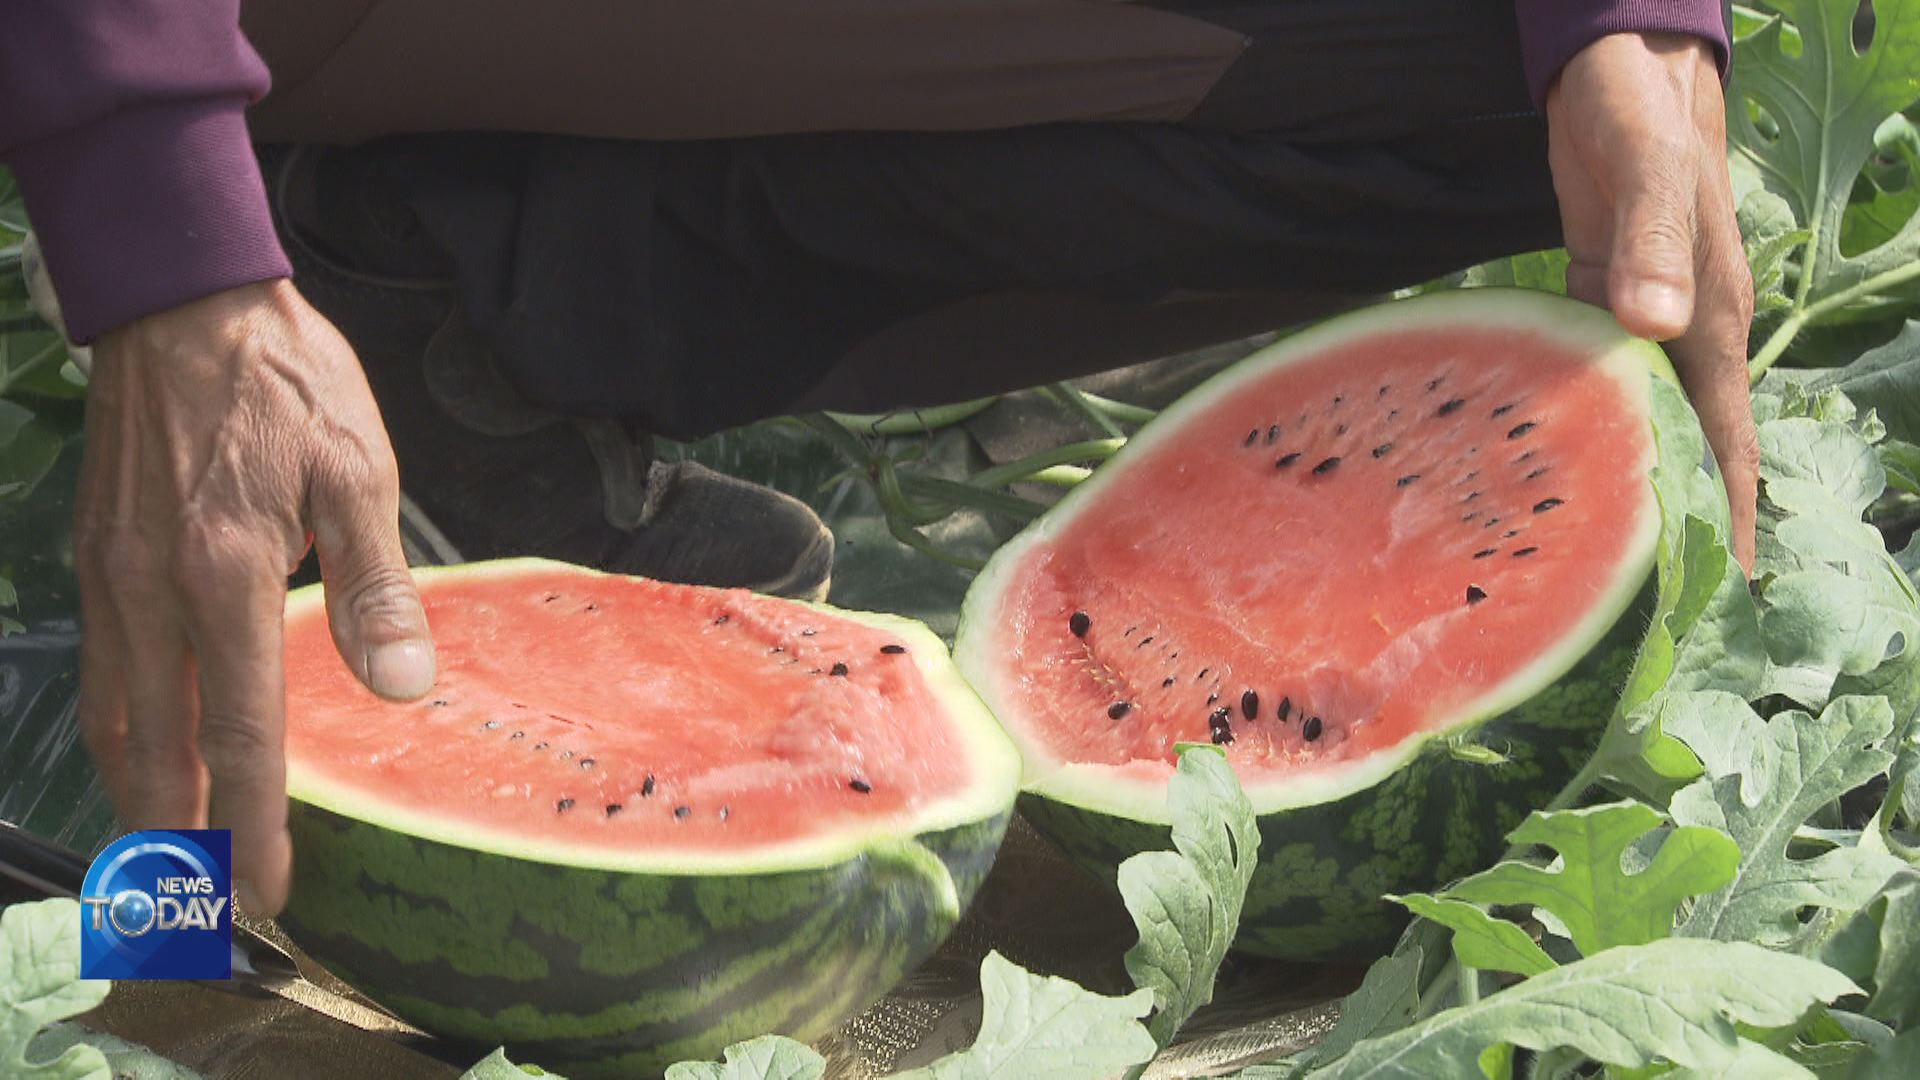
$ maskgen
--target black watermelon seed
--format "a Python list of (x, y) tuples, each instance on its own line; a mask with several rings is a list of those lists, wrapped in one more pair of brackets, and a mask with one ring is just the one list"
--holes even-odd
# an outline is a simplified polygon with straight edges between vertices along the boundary
[(1161, 684), (1163, 688), (1170, 688), (1175, 684), (1176, 678), (1171, 676), (1165, 678)]
[(516, 740), (524, 738), (524, 731), (515, 731), (509, 736), (510, 740)]
[(723, 613), (713, 620), (713, 625), (723, 625), (730, 621), (730, 615)]
[(1203, 680), (1210, 670), (1208, 667), (1203, 667), (1196, 676), (1196, 681)]
[(1234, 742), (1234, 737), (1230, 727), (1224, 725), (1210, 729), (1210, 739), (1213, 745), (1226, 745)]
[(869, 794), (872, 790), (871, 784), (867, 781), (858, 777), (852, 777), (848, 783), (848, 787), (855, 792), (862, 794)]
[(1349, 425), (1345, 423), (1341, 423), (1336, 426), (1336, 435), (1343, 435), (1347, 433), (1349, 429)]
[(1301, 456), (1299, 452), (1291, 452), (1277, 459), (1275, 463), (1276, 468), (1286, 468), (1291, 466)]
[(590, 757), (581, 759), (578, 764), (581, 769), (586, 770), (592, 769), (596, 763), (596, 759)]
[(1444, 403), (1438, 408), (1436, 415), (1442, 417), (1448, 416), (1462, 408), (1466, 403), (1464, 399), (1458, 398), (1453, 398)]
[(1139, 630), (1137, 626), (1128, 626), (1122, 635), (1129, 637)]
[(808, 672), (809, 675), (817, 676), (823, 674), (822, 668), (811, 668)]
[(1475, 552), (1472, 558), (1477, 560), (1489, 557), (1497, 553), (1497, 549), (1489, 548)]
[(1497, 516), (1496, 516), (1487, 519), (1483, 526), (1485, 528), (1490, 528), (1498, 524), (1503, 519)]
[(1337, 455), (1323, 460), (1315, 466), (1312, 471), (1314, 475), (1322, 475), (1331, 471), (1338, 466), (1341, 460)]
[(1256, 428), (1249, 431), (1243, 442), (1243, 447), (1252, 447), (1259, 438), (1259, 429)]
[(1336, 408), (1342, 404), (1344, 399), (1342, 395), (1335, 395), (1332, 400), (1332, 405)]
[(585, 607), (584, 611), (592, 612), (597, 611), (597, 604), (593, 603), (588, 603)]
[(1136, 645), (1137, 648), (1144, 647), (1155, 640), (1154, 635), (1147, 635), (1140, 640)]
[(1510, 429), (1506, 437), (1510, 439), (1521, 437), (1536, 427), (1536, 423), (1532, 421), (1526, 421)]
[(1478, 477), (1480, 471), (1476, 470), (1471, 470), (1463, 475), (1461, 483), (1470, 482)]
[(1519, 535), (1521, 530), (1517, 529), (1506, 530), (1501, 537), (1509, 539)]
[(1243, 717), (1248, 720), (1256, 719), (1258, 715), (1259, 700), (1257, 694), (1253, 689), (1248, 689), (1243, 692), (1240, 702)]
[(1396, 486), (1401, 487), (1409, 486), (1420, 478), (1420, 473), (1403, 475), (1396, 480)]
[(1530, 460), (1535, 457), (1537, 453), (1537, 449), (1528, 449), (1513, 460), (1516, 464)]
[(1536, 479), (1550, 471), (1550, 466), (1543, 466), (1534, 469), (1526, 474), (1524, 480), (1531, 480)]
[(546, 749), (549, 745), (546, 741), (541, 741), (534, 744), (533, 749), (537, 751)]
[(849, 667), (843, 662), (836, 662), (829, 671), (829, 675), (837, 677), (846, 677), (849, 673)]
[(483, 723), (482, 728), (486, 730), (492, 730), (501, 727), (501, 722), (496, 719), (491, 719)]
[(575, 803), (573, 799), (569, 798), (562, 798), (556, 803), (558, 812), (564, 812), (572, 808)]
[(1289, 696), (1283, 696), (1279, 705), (1277, 715), (1279, 720), (1283, 721), (1287, 721), (1290, 717), (1292, 710), (1292, 704)]
[(1393, 443), (1389, 442), (1375, 447), (1371, 452), (1373, 457), (1376, 459), (1382, 458), (1393, 449)]
[(1209, 694), (1206, 703), (1209, 707), (1215, 705), (1219, 699), (1219, 694), (1217, 691)]
[(1512, 557), (1525, 557), (1537, 552), (1538, 546), (1527, 546), (1515, 550), (1512, 554)]
[(907, 649), (904, 646), (896, 644), (889, 644), (881, 647), (880, 653), (890, 655), (898, 655), (906, 653)]
[(445, 707), (450, 703), (445, 699), (435, 699), (430, 702), (431, 707)]
[(1469, 585), (1466, 591), (1466, 602), (1469, 604), (1476, 604), (1486, 599), (1488, 594), (1483, 589), (1476, 585)]
[(611, 817), (621, 812), (624, 808), (622, 804), (616, 803), (610, 803), (605, 805), (605, 812), (606, 816)]
[(1491, 418), (1497, 418), (1504, 415), (1509, 412), (1517, 406), (1517, 402), (1511, 402), (1502, 405), (1493, 410), (1491, 414)]
[(1426, 384), (1426, 390), (1430, 392), (1434, 391), (1441, 385), (1444, 380), (1445, 376), (1441, 376), (1433, 379)]
[(1378, 388), (1376, 397), (1384, 397), (1390, 390), (1390, 385), (1383, 385)]
[(1116, 721), (1125, 717), (1132, 709), (1131, 703), (1124, 701), (1119, 701), (1110, 705), (1106, 711), (1109, 718)]
[(1267, 429), (1265, 440), (1266, 445), (1271, 445), (1278, 439), (1280, 432), (1280, 425), (1274, 424)]
[(1224, 725), (1230, 722), (1231, 711), (1229, 707), (1219, 706), (1209, 716), (1209, 725)]
[(1302, 728), (1302, 735), (1305, 740), (1310, 742), (1316, 740), (1322, 735), (1323, 723), (1319, 716), (1310, 716), (1304, 722)]
[(1396, 418), (1398, 415), (1400, 410), (1398, 408), (1390, 409), (1390, 410), (1386, 417), (1390, 420)]
[(690, 816), (692, 812), (690, 806), (682, 805), (676, 807), (673, 812), (673, 816), (678, 820), (683, 820)]
[(1532, 511), (1537, 514), (1546, 512), (1564, 504), (1564, 500), (1556, 497), (1550, 497), (1535, 504)]
[(818, 632), (816, 628), (803, 628), (800, 632), (800, 636), (805, 637), (810, 637), (815, 636)]
[(1074, 636), (1084, 638), (1090, 628), (1091, 622), (1090, 617), (1085, 611), (1076, 611), (1071, 616), (1069, 622), (1069, 629)]
[(724, 822), (730, 817), (730, 808), (723, 805), (718, 812), (718, 819)]
[(645, 776), (640, 794), (644, 797), (649, 797), (654, 793), (656, 786), (656, 779), (654, 775), (650, 773)]
[(1473, 521), (1480, 513), (1477, 511), (1470, 511), (1463, 515), (1460, 520), (1464, 523)]
[(1481, 491), (1475, 490), (1463, 497), (1462, 502), (1470, 502), (1481, 496)]
[(769, 648), (768, 652), (770, 655), (784, 652), (783, 646), (775, 645)]
[(559, 594), (555, 593), (547, 593), (543, 599), (543, 602), (550, 603), (559, 598)]

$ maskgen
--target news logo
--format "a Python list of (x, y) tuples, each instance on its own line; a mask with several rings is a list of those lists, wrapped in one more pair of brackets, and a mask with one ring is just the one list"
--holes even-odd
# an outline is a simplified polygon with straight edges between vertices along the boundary
[(82, 977), (89, 979), (225, 979), (231, 977), (231, 833), (226, 830), (138, 831), (113, 842), (94, 860), (85, 878), (81, 896)]

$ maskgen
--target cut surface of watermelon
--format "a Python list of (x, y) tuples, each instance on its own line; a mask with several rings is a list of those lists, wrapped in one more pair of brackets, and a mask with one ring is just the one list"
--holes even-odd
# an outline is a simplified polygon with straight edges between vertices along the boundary
[(395, 829), (476, 848), (584, 866), (641, 870), (769, 869), (834, 861), (868, 841), (975, 821), (1000, 801), (1017, 766), (990, 715), (952, 669), (942, 642), (913, 621), (780, 602), (742, 592), (694, 589), (521, 560), (421, 576), (441, 667), (434, 691), (421, 701), (385, 702), (362, 688), (333, 652), (318, 592), (290, 603), (286, 648), (289, 695), (298, 708), (288, 727), (289, 786), (295, 799), (359, 816), (372, 812)]
[(747, 595), (617, 577), (531, 559), (417, 573), (441, 665), (434, 693), (419, 702), (382, 702), (357, 685), (334, 651), (317, 588), (290, 597), (286, 633), (288, 781), (295, 885), (281, 925), (317, 961), (415, 1026), (482, 1051), (498, 1045), (582, 1080), (657, 1074), (675, 1060), (712, 1058), (727, 1044), (770, 1031), (812, 1039), (873, 1002), (944, 941), (991, 868), (1020, 781), (1018, 755), (930, 632), (915, 622)]
[[(1642, 629), (1630, 612), (1646, 597), (1662, 522), (1649, 472), (1657, 463), (1652, 397), (1672, 371), (1656, 346), (1627, 337), (1606, 313), (1563, 299), (1508, 290), (1465, 290), (1381, 305), (1296, 334), (1234, 366), (1164, 411), (1086, 482), (997, 553), (967, 596), (955, 657), (1024, 753), (1031, 818), (1070, 849), (1100, 849), (1102, 869), (1151, 838), (1111, 822), (1166, 824), (1165, 788), (1180, 742), (1223, 743), (1263, 823), (1263, 857), (1288, 858), (1295, 877), (1359, 874), (1361, 902), (1377, 904), (1379, 892), (1427, 886), (1421, 873), (1473, 857), (1525, 800), (1518, 787), (1549, 787), (1606, 717), (1604, 682), (1580, 715), (1519, 716), (1565, 679), (1618, 679)], [(1465, 737), (1490, 737), (1498, 753), (1526, 740), (1522, 764), (1447, 767), (1419, 760), (1438, 744)], [(1273, 906), (1332, 895), (1294, 881)], [(1442, 790), (1481, 826), (1454, 822)], [(1327, 913), (1294, 908), (1303, 926)], [(1393, 805), (1362, 806), (1367, 791)], [(1319, 955), (1282, 944), (1281, 955)]]

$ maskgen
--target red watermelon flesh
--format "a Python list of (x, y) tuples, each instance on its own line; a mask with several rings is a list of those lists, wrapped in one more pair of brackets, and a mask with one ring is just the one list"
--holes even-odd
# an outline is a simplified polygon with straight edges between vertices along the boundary
[(1014, 545), (986, 575), (962, 632), (962, 663), (1029, 756), (1029, 775), (1044, 775), (1049, 761), (1161, 777), (1179, 741), (1230, 742), (1229, 755), (1249, 783), (1334, 769), (1474, 712), (1537, 665), (1564, 665), (1609, 625), (1644, 578), (1659, 517), (1646, 474), (1654, 458), (1643, 353), (1599, 364), (1585, 344), (1527, 324), (1376, 329), (1227, 377), (1158, 421), (1090, 484)]
[(287, 751), (296, 795), (336, 807), (377, 806), (379, 819), (470, 841), (481, 848), (532, 848), (563, 861), (614, 865), (635, 854), (695, 862), (728, 855), (751, 859), (820, 837), (913, 831), (998, 783), (1011, 758), (979, 726), (991, 722), (951, 670), (939, 641), (917, 624), (724, 591), (593, 574), (555, 564), (521, 561), (420, 577), (441, 668), (434, 692), (416, 703), (383, 702), (358, 685), (334, 651), (317, 596), (289, 615), (285, 652), (290, 702)]

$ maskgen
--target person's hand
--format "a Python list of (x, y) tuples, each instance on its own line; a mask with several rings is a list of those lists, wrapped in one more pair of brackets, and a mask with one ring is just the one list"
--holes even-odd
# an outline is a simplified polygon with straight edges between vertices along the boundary
[(399, 700), (423, 695), (434, 680), (434, 657), (421, 602), (404, 563), (397, 525), (399, 487), (394, 459), (367, 382), (349, 345), (286, 282), (245, 286), (139, 320), (97, 341), (86, 412), (86, 439), (75, 521), (76, 556), (82, 603), (80, 727), (124, 824), (133, 829), (207, 827), (232, 829), (238, 899), (250, 910), (271, 915), (287, 900), (291, 860), (285, 792), (282, 624), (287, 577), (312, 543), (319, 554), (333, 639), (350, 668), (376, 693)]
[(1628, 331), (1664, 342), (1721, 468), (1731, 503), (1734, 554), (1752, 569), (1759, 451), (1749, 398), (1746, 345), (1753, 304), (1751, 281), (1735, 216), (1725, 149), (1723, 96), (1711, 47), (1695, 37), (1661, 34), (1617, 34), (1602, 38), (1574, 56), (1548, 92), (1549, 158), (1571, 261), (1567, 284), (1573, 296), (1608, 307)]

